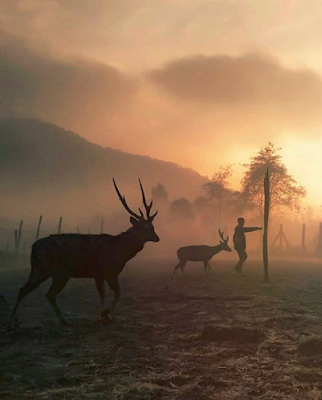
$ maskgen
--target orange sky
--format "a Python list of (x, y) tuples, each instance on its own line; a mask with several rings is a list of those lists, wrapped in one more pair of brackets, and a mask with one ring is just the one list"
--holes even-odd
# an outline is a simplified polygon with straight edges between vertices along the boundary
[(135, 153), (176, 162), (210, 176), (222, 164), (235, 163), (234, 183), (238, 182), (242, 172), (239, 163), (246, 163), (255, 150), (270, 141), (281, 147), (285, 163), (298, 181), (307, 188), (310, 202), (318, 206), (322, 204), (322, 137), (320, 130), (322, 123), (322, 26), (319, 19), (322, 14), (322, 2), (318, 0), (202, 0), (57, 0), (2, 0), (0, 4), (0, 52), (4, 99), (0, 106), (0, 116), (35, 116), (75, 131), (88, 139), (97, 143)]

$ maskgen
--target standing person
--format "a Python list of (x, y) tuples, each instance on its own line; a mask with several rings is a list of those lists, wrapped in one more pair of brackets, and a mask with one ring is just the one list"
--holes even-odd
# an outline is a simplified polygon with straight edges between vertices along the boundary
[(239, 260), (235, 267), (235, 269), (237, 273), (241, 273), (243, 265), (247, 258), (246, 247), (246, 240), (245, 233), (260, 230), (263, 228), (259, 227), (244, 227), (245, 222), (244, 218), (238, 218), (237, 220), (238, 224), (235, 228), (235, 232), (233, 236), (234, 247), (238, 254), (239, 258)]

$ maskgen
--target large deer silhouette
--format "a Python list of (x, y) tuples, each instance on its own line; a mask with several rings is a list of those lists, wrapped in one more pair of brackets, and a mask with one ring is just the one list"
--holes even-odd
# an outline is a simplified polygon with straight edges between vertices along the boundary
[(219, 245), (215, 246), (197, 245), (182, 247), (177, 250), (177, 255), (180, 262), (175, 266), (172, 278), (173, 279), (178, 268), (182, 269), (181, 270), (184, 274), (184, 267), (188, 261), (199, 261), (203, 262), (205, 274), (209, 274), (211, 266), (210, 266), (209, 262), (213, 256), (224, 250), (229, 252), (233, 251), (228, 245), (229, 236), (224, 240), (223, 233), (218, 229), (219, 235), (221, 240)]
[(102, 311), (102, 317), (110, 318), (110, 314), (114, 309), (120, 295), (120, 289), (118, 277), (128, 261), (143, 249), (145, 243), (149, 241), (156, 242), (160, 240), (155, 231), (152, 223), (157, 213), (150, 215), (153, 202), (147, 204), (143, 188), (140, 179), (139, 182), (146, 214), (146, 218), (139, 207), (140, 216), (132, 211), (127, 204), (125, 197), (121, 194), (113, 178), (113, 183), (117, 194), (122, 204), (131, 216), (130, 221), (132, 225), (127, 231), (115, 236), (104, 234), (96, 235), (74, 234), (56, 234), (39, 240), (32, 245), (31, 262), (31, 272), (27, 283), (20, 289), (17, 301), (10, 319), (10, 324), (22, 299), (49, 278), (52, 278), (52, 284), (46, 296), (62, 324), (68, 324), (56, 302), (56, 298), (71, 277), (76, 278), (94, 278), (103, 309), (105, 295), (104, 284), (105, 280), (114, 292), (114, 299), (110, 307)]

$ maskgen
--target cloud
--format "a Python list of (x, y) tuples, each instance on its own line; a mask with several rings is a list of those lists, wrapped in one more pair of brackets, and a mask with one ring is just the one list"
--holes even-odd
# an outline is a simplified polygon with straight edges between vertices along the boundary
[[(28, 47), (43, 54), (66, 58), (76, 54), (87, 57), (91, 54), (99, 54), (114, 46), (115, 40), (114, 29), (128, 19), (143, 4), (143, 0), (120, 0), (116, 2), (111, 0), (5, 0), (0, 3), (0, 17), (1, 29), (6, 33), (21, 38)], [(106, 55), (104, 62), (110, 63), (111, 59)]]
[[(321, 77), (313, 71), (322, 71), (322, 58), (320, 50), (321, 25), (319, 19), (322, 7), (320, 0), (312, 0), (309, 8), (305, 0), (294, 0), (291, 7), (281, 7), (279, 0), (212, 0), (156, 0), (152, 2), (140, 0), (1, 0), (0, 8), (0, 117), (37, 117), (74, 131), (91, 141), (130, 152), (177, 162), (207, 174), (221, 164), (245, 161), (253, 150), (270, 140), (283, 145), (297, 136), (303, 141), (319, 139), (322, 120), (322, 90)], [(266, 55), (273, 54), (276, 59)]]
[(310, 125), (310, 120), (313, 124), (321, 121), (320, 112), (322, 104), (322, 82), (320, 77), (312, 71), (284, 68), (276, 61), (266, 57), (255, 55), (247, 55), (239, 57), (221, 56), (204, 56), (200, 55), (174, 61), (168, 64), (163, 68), (152, 71), (149, 76), (153, 83), (164, 90), (170, 95), (181, 101), (205, 107), (210, 105), (222, 107), (231, 110), (253, 111), (260, 115), (265, 113), (270, 118), (275, 118), (273, 112), (279, 120), (284, 120), (285, 124), (293, 125), (292, 121)]
[(304, 141), (317, 139), (321, 136), (320, 128), (322, 121), (321, 109), (322, 105), (322, 83), (319, 75), (307, 69), (293, 69), (282, 66), (277, 60), (267, 56), (254, 54), (237, 57), (197, 55), (171, 61), (162, 68), (154, 69), (148, 73), (147, 78), (154, 87), (158, 96), (174, 110), (183, 122), (182, 128), (178, 127), (173, 134), (173, 147), (177, 149), (177, 157), (181, 157), (200, 171), (210, 170), (221, 164), (243, 162), (253, 150), (270, 141), (278, 144), (300, 139)]
[(207, 174), (219, 165), (230, 162), (245, 149), (257, 147), (270, 140), (278, 142), (280, 135), (297, 135), (301, 137), (316, 137), (322, 121), (320, 110), (322, 105), (322, 86), (320, 76), (307, 69), (293, 69), (282, 66), (276, 59), (256, 54), (233, 57), (226, 55), (199, 55), (173, 60), (161, 68), (155, 68), (134, 76), (124, 72), (112, 65), (95, 61), (88, 57), (55, 55), (50, 51), (46, 52), (33, 47), (22, 37), (3, 32), (0, 36), (0, 117), (36, 117), (74, 131), (91, 141), (107, 146), (138, 154), (145, 154), (158, 158), (176, 162)]
[(309, 8), (305, 0), (292, 0), (292, 7), (282, 7), (279, 0), (211, 0), (155, 0), (149, 2), (142, 0), (3, 0), (0, 3), (0, 26), (5, 32), (23, 38), (29, 46), (43, 52), (67, 57), (70, 53), (86, 55), (107, 63), (141, 71), (145, 68), (152, 68), (173, 58), (196, 54), (198, 52), (205, 54), (215, 54), (220, 53), (234, 55), (257, 48), (276, 54), (283, 62), (295, 65), (307, 65), (321, 70), (322, 61), (320, 51), (321, 24), (319, 19), (322, 9), (321, 0), (311, 0)]
[(96, 129), (105, 129), (109, 119), (122, 110), (131, 101), (136, 91), (136, 82), (114, 67), (80, 58), (65, 61), (33, 53), (25, 45), (21, 40), (7, 35), (0, 45), (0, 73), (1, 79), (0, 84), (1, 88), (0, 117), (37, 117), (61, 125), (65, 127), (83, 132), (92, 132)]

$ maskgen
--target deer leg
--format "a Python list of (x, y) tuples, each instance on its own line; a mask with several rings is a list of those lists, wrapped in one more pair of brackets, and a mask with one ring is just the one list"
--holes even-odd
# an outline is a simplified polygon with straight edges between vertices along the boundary
[(103, 313), (104, 307), (105, 293), (104, 282), (104, 278), (95, 278), (95, 281), (98, 292), (100, 297), (101, 303), (101, 310)]
[(186, 263), (186, 261), (184, 261), (180, 267), (181, 269), (181, 271), (184, 277), (186, 276), (184, 270)]
[(172, 279), (174, 279), (174, 277), (178, 268), (180, 267), (180, 263), (182, 262), (179, 262), (179, 264), (175, 266), (172, 276)]
[(23, 299), (25, 297), (34, 290), (43, 282), (49, 277), (46, 277), (37, 281), (32, 281), (32, 274), (28, 281), (20, 290), (18, 296), (17, 301), (9, 319), (9, 327), (15, 315), (17, 310), (20, 303)]
[(211, 269), (211, 265), (208, 261), (207, 266), (208, 264), (208, 276), (210, 273)]
[(110, 315), (109, 315), (114, 309), (117, 302), (120, 297), (120, 288), (119, 283), (117, 278), (113, 279), (111, 279), (107, 280), (107, 282), (110, 287), (114, 292), (115, 293), (113, 301), (110, 307), (102, 312), (101, 315), (104, 319), (105, 318), (107, 317), (111, 319)]
[(69, 279), (69, 276), (60, 275), (57, 275), (53, 276), (53, 281), (51, 286), (46, 296), (51, 305), (58, 317), (62, 325), (72, 325), (64, 318), (63, 314), (58, 306), (56, 301), (56, 297), (61, 291), (65, 286)]
[(204, 263), (204, 272), (206, 276), (207, 274), (207, 272), (208, 264), (206, 260)]
[(184, 273), (183, 269), (186, 263), (187, 262), (181, 261), (175, 266), (174, 271), (172, 276), (172, 280), (174, 277), (176, 272), (180, 267), (182, 272), (184, 275)]

